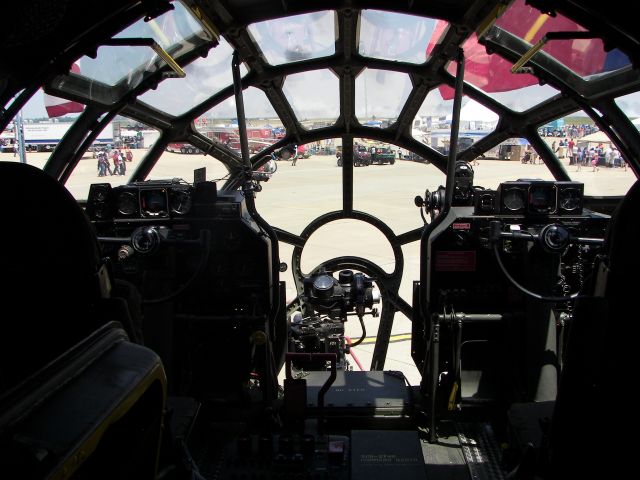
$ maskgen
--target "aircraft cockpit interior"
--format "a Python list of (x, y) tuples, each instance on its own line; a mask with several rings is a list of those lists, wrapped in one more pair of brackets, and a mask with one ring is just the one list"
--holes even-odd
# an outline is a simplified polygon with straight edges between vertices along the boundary
[(321, 1), (259, 0), (116, 0), (89, 5), (80, 1), (31, 0), (4, 5), (0, 74), (0, 198), (5, 218), (0, 246), (2, 329), (0, 336), (0, 478), (197, 480), (268, 479), (351, 480), (389, 478), (428, 480), (610, 478), (633, 472), (637, 413), (632, 392), (636, 369), (635, 277), (640, 269), (637, 212), (640, 202), (640, 36), (628, 7), (578, 0)]

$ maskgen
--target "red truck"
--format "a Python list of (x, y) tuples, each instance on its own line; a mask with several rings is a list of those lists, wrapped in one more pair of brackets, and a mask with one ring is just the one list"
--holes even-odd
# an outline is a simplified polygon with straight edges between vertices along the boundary
[(202, 153), (199, 149), (188, 143), (171, 143), (167, 146), (166, 150), (170, 152), (177, 153), (189, 154), (193, 154)]
[[(371, 154), (366, 146), (362, 145), (354, 145), (354, 154), (353, 163), (355, 167), (363, 166), (367, 166), (371, 165)], [(338, 166), (342, 166), (343, 163), (342, 158), (342, 147), (338, 146), (336, 151), (337, 163)]]

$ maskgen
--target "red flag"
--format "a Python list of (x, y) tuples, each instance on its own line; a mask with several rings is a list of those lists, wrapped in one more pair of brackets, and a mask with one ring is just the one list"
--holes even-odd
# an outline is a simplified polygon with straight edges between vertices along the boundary
[[(463, 46), (465, 58), (465, 81), (488, 93), (509, 91), (537, 84), (539, 79), (529, 74), (511, 74), (512, 63), (495, 54), (488, 55), (484, 46), (478, 43), (476, 35), (474, 33)], [(518, 0), (495, 22), (497, 26), (525, 40), (532, 45), (538, 42), (547, 32), (566, 31), (586, 31), (583, 27), (562, 16), (551, 17), (541, 13), (536, 9), (525, 4), (523, 0)], [(603, 71), (606, 56), (601, 39), (574, 39), (570, 40), (552, 40), (545, 45), (542, 50), (559, 61), (579, 75), (585, 76)], [(440, 38), (447, 24), (444, 20), (437, 22), (432, 39), (427, 48), (427, 54), (431, 53), (436, 41)], [(453, 89), (448, 86), (441, 86), (440, 91), (444, 99), (453, 99)], [(446, 69), (455, 76), (455, 65), (452, 61)]]
[[(69, 113), (81, 113), (84, 109), (84, 104), (53, 96), (45, 93), (44, 96), (44, 104), (49, 118), (62, 116)], [(78, 74), (80, 74), (80, 67), (75, 63), (71, 67), (71, 72)]]

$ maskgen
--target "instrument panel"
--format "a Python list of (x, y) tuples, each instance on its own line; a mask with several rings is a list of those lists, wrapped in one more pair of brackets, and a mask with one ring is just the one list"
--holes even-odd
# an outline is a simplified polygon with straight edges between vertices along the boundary
[[(544, 272), (545, 284), (555, 285), (559, 264), (587, 274), (594, 257), (598, 252), (610, 218), (584, 208), (584, 183), (569, 181), (546, 181), (535, 179), (520, 179), (501, 183), (495, 191), (474, 187), (474, 207), (458, 207), (454, 216), (433, 235), (431, 242), (430, 296), (437, 312), (440, 308), (439, 299), (446, 296), (450, 301), (455, 292), (463, 292), (455, 302), (457, 307), (469, 312), (491, 312), (496, 306), (496, 299), (501, 298), (503, 304), (521, 304), (521, 294), (514, 290), (497, 266), (493, 246), (497, 244), (504, 263), (508, 264), (511, 272), (526, 283), (534, 271)], [(500, 225), (501, 236), (496, 240), (494, 229), (496, 222)]]
[(86, 209), (87, 214), (92, 221), (169, 221), (201, 217), (238, 217), (246, 215), (239, 203), (234, 200), (227, 194), (219, 195), (215, 183), (207, 181), (190, 184), (180, 179), (146, 181), (111, 187), (110, 183), (97, 183), (90, 186)]
[(519, 180), (504, 182), (495, 190), (480, 190), (476, 192), (475, 215), (492, 215), (496, 214), (509, 215), (542, 216), (551, 215), (581, 215), (583, 210), (584, 190), (584, 184), (580, 182), (566, 181)]
[[(180, 180), (155, 180), (115, 186), (105, 183), (91, 185), (86, 210), (98, 236), (103, 256), (109, 258), (114, 278), (132, 285), (140, 295), (143, 318), (151, 320), (143, 322), (142, 329), (146, 344), (160, 355), (167, 371), (173, 393), (183, 396), (198, 396), (230, 391), (247, 378), (252, 368), (262, 368), (260, 348), (253, 352), (252, 333), (265, 329), (265, 321), (272, 327), (275, 321), (274, 298), (279, 297), (280, 283), (274, 280), (274, 249), (270, 238), (251, 215), (243, 191), (217, 191), (216, 183), (205, 181), (189, 184)], [(220, 365), (235, 357), (239, 360), (214, 376), (203, 365)], [(285, 324), (284, 309), (278, 312), (280, 324)]]
[[(91, 185), (87, 206), (87, 212), (92, 220), (102, 220), (110, 218), (131, 219), (141, 218), (148, 219), (166, 219), (187, 216), (192, 213), (194, 202), (198, 197), (201, 190), (209, 188), (212, 184), (206, 181), (203, 186), (197, 185), (195, 186), (178, 181), (161, 181), (141, 182), (127, 185), (112, 187), (108, 183)], [(214, 203), (216, 194), (214, 187), (214, 191), (207, 194), (209, 203)]]

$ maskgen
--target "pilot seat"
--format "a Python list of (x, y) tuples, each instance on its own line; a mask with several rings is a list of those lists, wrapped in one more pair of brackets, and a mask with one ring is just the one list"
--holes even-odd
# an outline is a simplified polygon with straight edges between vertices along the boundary
[(131, 318), (125, 304), (111, 296), (112, 282), (108, 266), (101, 259), (97, 238), (83, 210), (65, 187), (39, 168), (15, 162), (0, 162), (0, 201), (3, 206), (4, 229), (0, 239), (0, 296), (3, 309), (0, 340), (0, 478), (155, 478), (166, 394), (166, 379), (161, 361), (154, 352), (130, 340)]

